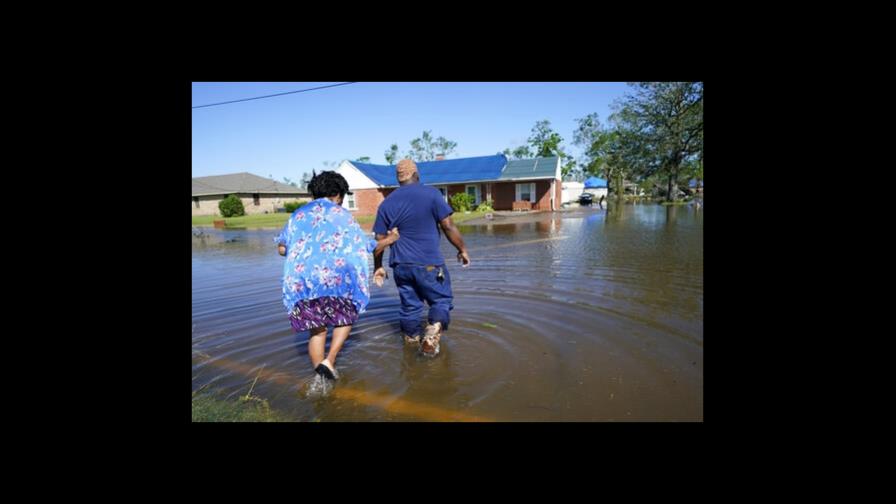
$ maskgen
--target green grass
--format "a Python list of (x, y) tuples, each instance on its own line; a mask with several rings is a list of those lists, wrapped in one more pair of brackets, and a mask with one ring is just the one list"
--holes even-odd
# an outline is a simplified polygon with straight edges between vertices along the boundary
[[(287, 222), (291, 214), (287, 213), (276, 213), (272, 214), (255, 214), (238, 217), (224, 218), (217, 216), (192, 216), (192, 225), (197, 226), (213, 226), (213, 221), (224, 219), (226, 227), (262, 228), (263, 227), (280, 228)], [(372, 223), (376, 216), (358, 216), (354, 219), (360, 224)]]
[(456, 212), (451, 216), (453, 223), (461, 223), (470, 220), (482, 217), (491, 212), (484, 212), (472, 211), (468, 214), (463, 212)]
[(227, 401), (209, 394), (202, 394), (192, 397), (192, 422), (281, 422), (290, 420), (271, 408), (266, 400), (250, 396), (248, 400), (245, 396), (238, 400)]
[(192, 217), (192, 224), (198, 226), (212, 226), (214, 220), (224, 220), (227, 227), (282, 227), (288, 220), (291, 214), (285, 213), (276, 213), (272, 214), (259, 214), (247, 215), (239, 217), (223, 218), (219, 216), (196, 216)]
[(192, 225), (198, 226), (203, 225), (213, 225), (213, 221), (221, 217), (215, 216), (192, 216)]
[[(237, 217), (224, 218), (218, 215), (208, 216), (192, 216), (192, 225), (197, 226), (212, 226), (215, 220), (224, 220), (227, 227), (261, 228), (265, 227), (276, 228), (282, 227), (288, 220), (291, 214), (287, 213), (275, 213), (271, 214), (256, 214)], [(452, 215), (452, 219), (455, 223), (459, 223), (484, 216), (487, 212), (480, 212), (472, 211), (468, 214), (463, 212), (456, 212)], [(369, 224), (373, 223), (375, 219), (375, 215), (371, 215), (363, 216), (355, 216), (355, 220), (360, 224)]]

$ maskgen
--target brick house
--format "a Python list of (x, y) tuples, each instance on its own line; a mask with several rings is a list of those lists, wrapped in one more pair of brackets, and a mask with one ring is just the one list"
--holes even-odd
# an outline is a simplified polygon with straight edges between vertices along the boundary
[[(509, 210), (521, 208), (536, 210), (560, 210), (562, 194), (560, 157), (549, 157), (510, 161), (502, 154), (497, 155), (454, 159), (444, 159), (417, 163), (421, 183), (439, 189), (447, 201), (455, 194), (465, 192), (473, 196), (476, 204), (492, 199), (494, 210)], [(343, 206), (359, 215), (374, 215), (379, 205), (398, 185), (395, 173), (395, 165), (376, 165), (345, 160), (335, 170), (345, 177), (353, 194), (344, 200)]]

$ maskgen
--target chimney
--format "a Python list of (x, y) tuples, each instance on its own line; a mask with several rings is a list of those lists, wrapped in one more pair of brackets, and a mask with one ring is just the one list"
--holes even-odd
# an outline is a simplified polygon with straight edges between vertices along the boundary
[(437, 161), (442, 160), (444, 160), (444, 154), (442, 153), (440, 153), (436, 155), (436, 159)]

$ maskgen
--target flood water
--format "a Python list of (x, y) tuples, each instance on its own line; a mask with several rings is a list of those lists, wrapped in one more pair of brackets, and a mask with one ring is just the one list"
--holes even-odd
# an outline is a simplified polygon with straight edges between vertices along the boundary
[(450, 329), (443, 334), (440, 353), (435, 359), (424, 358), (402, 343), (398, 320), (399, 298), (390, 274), (382, 289), (371, 285), (371, 302), (339, 354), (336, 366), (342, 377), (324, 398), (308, 394), (313, 375), (307, 351), (308, 332), (294, 333), (281, 300), (280, 280), (282, 261), (272, 241), (278, 230), (216, 230), (204, 227), (205, 236), (192, 238), (192, 390), (212, 391), (232, 400), (252, 389), (252, 395), (266, 399), (276, 412), (298, 421), (703, 421), (703, 209), (642, 204), (603, 209), (598, 207), (532, 215), (528, 222), (501, 222), (461, 227), (473, 264), (463, 270), (455, 261), (455, 249), (443, 238), (442, 252), (448, 261), (455, 299)]

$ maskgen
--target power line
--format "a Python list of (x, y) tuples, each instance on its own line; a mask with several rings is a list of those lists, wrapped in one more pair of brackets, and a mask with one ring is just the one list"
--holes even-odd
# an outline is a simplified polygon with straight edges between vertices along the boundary
[(355, 82), (345, 82), (343, 83), (330, 85), (287, 92), (255, 97), (223, 102), (202, 105), (191, 107), (194, 109), (213, 106), (260, 99), (304, 92), (327, 88), (347, 85), (357, 83)]

